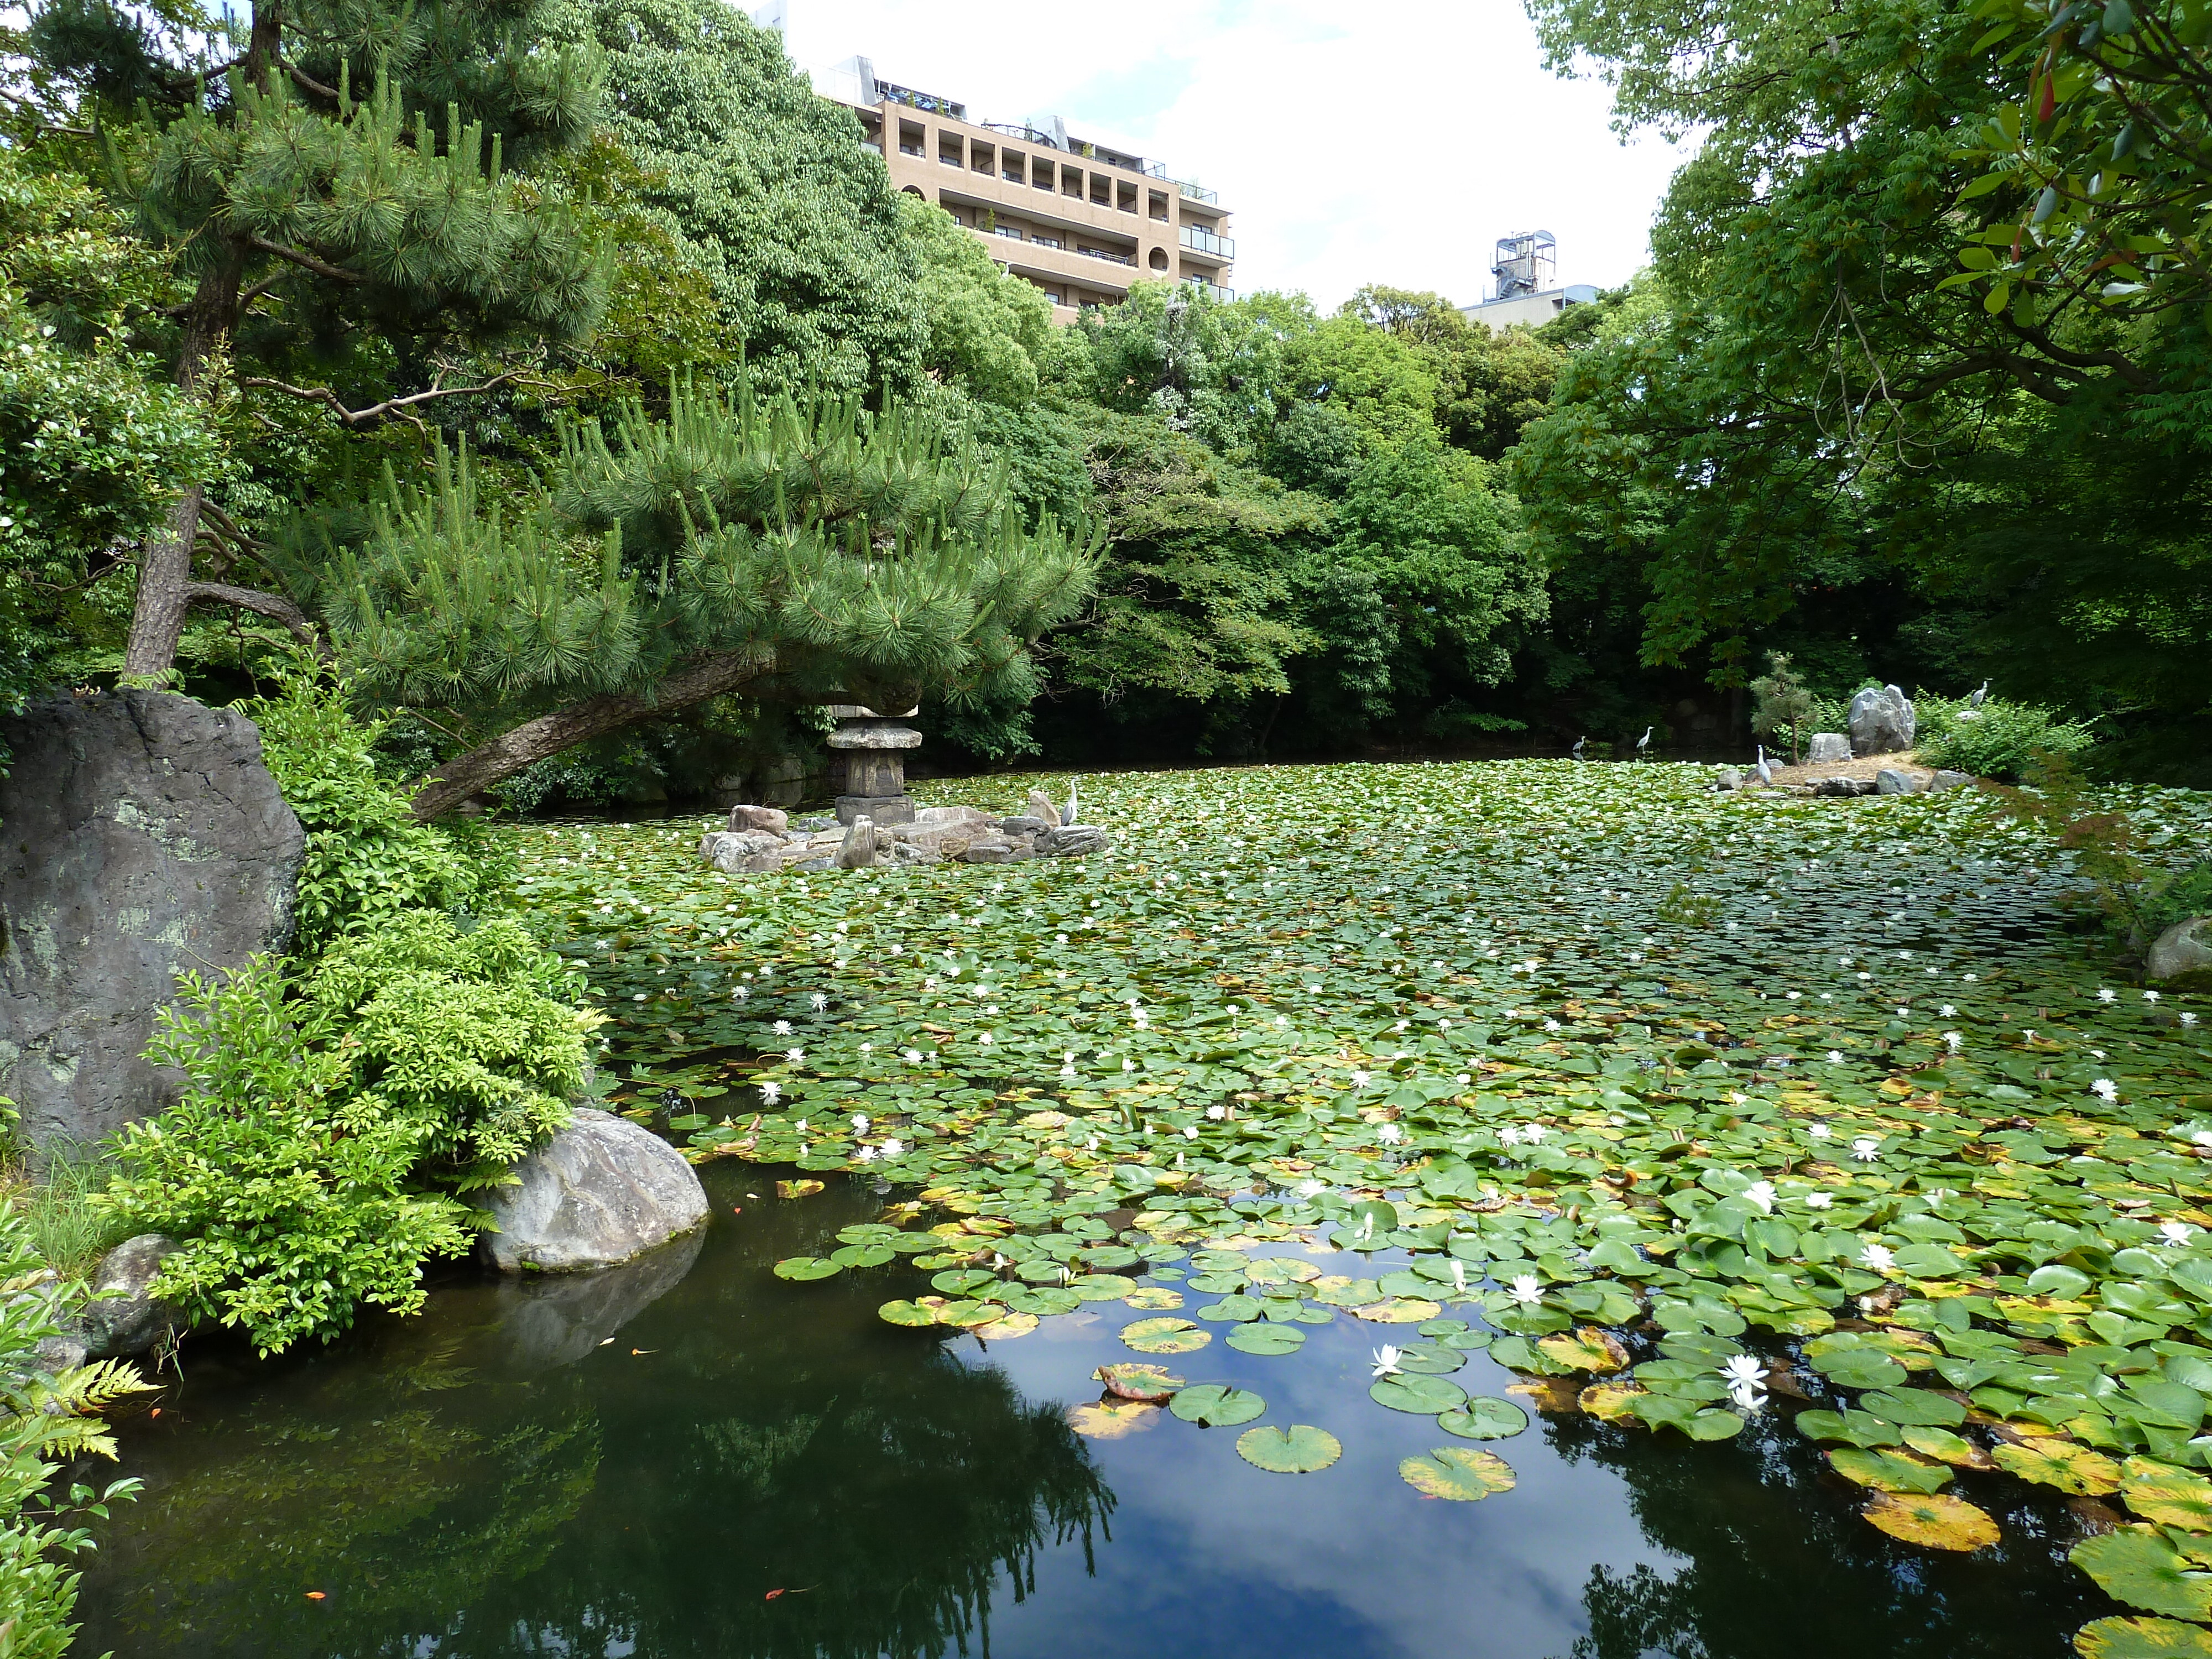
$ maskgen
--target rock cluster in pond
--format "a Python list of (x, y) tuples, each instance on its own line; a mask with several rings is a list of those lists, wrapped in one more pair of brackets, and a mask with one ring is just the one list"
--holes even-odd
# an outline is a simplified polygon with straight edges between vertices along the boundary
[(1846, 721), (1851, 753), (1856, 757), (1898, 753), (1912, 749), (1917, 726), (1913, 706), (1899, 687), (1893, 684), (1878, 689), (1870, 687), (1856, 693), (1849, 707)]
[(1055, 807), (1042, 791), (1032, 791), (1023, 812), (1000, 817), (970, 806), (916, 807), (908, 821), (879, 824), (863, 814), (845, 823), (830, 817), (791, 821), (775, 810), (744, 804), (732, 808), (727, 828), (702, 836), (699, 856), (715, 869), (732, 874), (909, 866), (952, 861), (976, 864), (1013, 862), (1038, 857), (1084, 855), (1111, 845), (1105, 830), (1062, 819), (1078, 808), (1073, 792), (1064, 807)]
[(2179, 922), (2162, 932), (2150, 947), (2146, 959), (2146, 977), (2154, 982), (2168, 983), (2184, 989), (2212, 989), (2212, 917), (2196, 917)]
[(696, 1172), (673, 1146), (635, 1123), (599, 1109), (580, 1109), (569, 1125), (513, 1167), (514, 1181), (489, 1193), (485, 1206), (496, 1230), (482, 1235), (478, 1253), (502, 1272), (571, 1273), (623, 1263), (700, 1227), (709, 1208)]
[(258, 732), (245, 716), (168, 693), (138, 690), (54, 697), (0, 722), (0, 743), (14, 752), (0, 793), (0, 1093), (15, 1101), (26, 1136), (36, 1145), (94, 1141), (174, 1102), (182, 1079), (143, 1059), (161, 1010), (173, 1002), (178, 973), (222, 974), (289, 943), (304, 833), (264, 763)]

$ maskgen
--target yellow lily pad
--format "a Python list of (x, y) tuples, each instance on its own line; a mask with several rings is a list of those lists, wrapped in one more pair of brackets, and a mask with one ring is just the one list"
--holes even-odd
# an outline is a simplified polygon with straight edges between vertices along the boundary
[(2039, 1440), (2029, 1445), (2000, 1444), (1991, 1454), (1998, 1466), (2020, 1478), (2075, 1495), (2101, 1495), (2118, 1491), (2121, 1482), (2121, 1467), (2102, 1454), (2074, 1443), (2053, 1438)]
[(1139, 1352), (1153, 1353), (1182, 1353), (1193, 1352), (1207, 1345), (1212, 1340), (1211, 1333), (1197, 1328), (1189, 1321), (1170, 1317), (1157, 1317), (1136, 1321), (1123, 1328), (1121, 1335), (1127, 1345)]
[(1534, 1346), (1570, 1371), (1586, 1371), (1606, 1374), (1625, 1370), (1630, 1362), (1629, 1353), (1620, 1340), (1603, 1329), (1588, 1325), (1570, 1332), (1543, 1338)]
[(1164, 1417), (1160, 1407), (1146, 1401), (1116, 1399), (1089, 1402), (1072, 1407), (1066, 1413), (1066, 1419), (1077, 1433), (1088, 1438), (1104, 1439), (1118, 1438), (1154, 1426)]
[(1440, 1316), (1442, 1307), (1436, 1302), (1413, 1297), (1392, 1297), (1385, 1300), (1352, 1309), (1354, 1316), (1364, 1321), (1396, 1324), (1414, 1323)]
[(775, 1191), (779, 1199), (795, 1200), (818, 1194), (825, 1190), (824, 1183), (819, 1180), (799, 1179), (796, 1180), (780, 1180), (775, 1182)]
[(1997, 1466), (1986, 1449), (1951, 1430), (1935, 1426), (1905, 1426), (1900, 1432), (1905, 1444), (1922, 1455), (1959, 1468), (1984, 1471), (1994, 1470)]
[(973, 1334), (984, 1341), (1011, 1340), (1030, 1334), (1037, 1328), (1039, 1322), (1035, 1315), (1024, 1312), (1013, 1312), (983, 1324), (970, 1327)]
[(1827, 1452), (1829, 1462), (1843, 1477), (1878, 1492), (1893, 1493), (1927, 1493), (1937, 1491), (1951, 1479), (1949, 1469), (1939, 1463), (1887, 1449), (1839, 1447)]
[(1184, 1304), (1184, 1297), (1180, 1291), (1167, 1286), (1142, 1286), (1122, 1297), (1125, 1305), (1141, 1310), (1169, 1310), (1179, 1309)]
[(2128, 1509), (2147, 1520), (2191, 1532), (2212, 1532), (2212, 1481), (2196, 1473), (2142, 1457), (2130, 1457), (2122, 1468), (2120, 1491)]
[(1510, 1466), (1495, 1454), (1473, 1448), (1437, 1448), (1426, 1455), (1404, 1458), (1399, 1467), (1401, 1478), (1425, 1496), (1454, 1501), (1475, 1501), (1513, 1488), (1517, 1480)]
[(1628, 1382), (1608, 1382), (1592, 1385), (1583, 1389), (1578, 1396), (1578, 1403), (1584, 1413), (1607, 1422), (1632, 1424), (1638, 1421), (1631, 1409), (1631, 1401), (1649, 1392), (1639, 1385)]
[(1984, 1511), (1961, 1498), (1940, 1495), (1897, 1494), (1877, 1492), (1861, 1512), (1872, 1525), (1900, 1540), (1926, 1547), (1968, 1553), (1997, 1542), (2000, 1534), (1996, 1522)]
[(2073, 1639), (2076, 1653), (2083, 1659), (2212, 1659), (2212, 1633), (2201, 1626), (2166, 1619), (2110, 1617), (2096, 1620), (2077, 1631)]

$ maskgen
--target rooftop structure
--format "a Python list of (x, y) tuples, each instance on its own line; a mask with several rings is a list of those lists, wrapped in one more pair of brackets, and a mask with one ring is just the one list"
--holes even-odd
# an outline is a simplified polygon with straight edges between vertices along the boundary
[(1581, 284), (1561, 286), (1557, 283), (1557, 241), (1550, 231), (1538, 230), (1498, 239), (1492, 272), (1496, 283), (1493, 298), (1461, 309), (1462, 315), (1498, 331), (1515, 326), (1540, 326), (1572, 305), (1593, 303), (1599, 295), (1595, 287)]
[(1212, 191), (1171, 177), (1164, 162), (1069, 134), (1060, 117), (1014, 123), (975, 120), (962, 102), (880, 79), (868, 58), (856, 57), (811, 76), (817, 93), (854, 108), (864, 128), (863, 142), (883, 155), (895, 188), (938, 204), (985, 242), (996, 263), (1046, 292), (1059, 322), (1072, 322), (1085, 306), (1118, 304), (1138, 278), (1178, 281), (1227, 299), (1235, 253), (1227, 214)]

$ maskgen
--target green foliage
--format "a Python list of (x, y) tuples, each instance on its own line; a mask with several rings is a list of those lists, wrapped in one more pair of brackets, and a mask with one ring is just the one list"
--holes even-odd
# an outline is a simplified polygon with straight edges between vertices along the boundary
[(1818, 701), (1791, 667), (1791, 659), (1785, 653), (1771, 652), (1768, 654), (1769, 673), (1753, 681), (1750, 688), (1755, 700), (1752, 719), (1753, 731), (1769, 741), (1779, 743), (1786, 732), (1791, 761), (1796, 762), (1806, 738), (1815, 728), (1812, 723), (1819, 711)]
[(281, 695), (248, 700), (236, 705), (260, 730), (264, 759), (307, 836), (296, 897), (297, 947), (312, 956), (347, 935), (375, 932), (414, 911), (465, 912), (475, 909), (501, 884), (506, 869), (477, 836), (416, 823), (409, 810), (410, 791), (380, 775), (374, 747), (388, 722), (357, 720), (347, 705), (343, 685), (332, 675), (298, 664), (284, 678)]
[(88, 1279), (105, 1254), (126, 1236), (118, 1231), (114, 1216), (100, 1208), (96, 1196), (105, 1189), (112, 1170), (109, 1162), (87, 1148), (51, 1144), (40, 1148), (37, 1166), (24, 1165), (10, 1173), (20, 1183), (6, 1193), (40, 1258), (65, 1279)]
[(559, 966), (512, 922), (493, 921), (464, 935), (447, 919), (416, 911), (389, 914), (375, 932), (339, 943), (304, 974), (263, 958), (220, 984), (185, 975), (179, 1012), (167, 1012), (149, 1056), (186, 1074), (185, 1097), (155, 1120), (126, 1127), (117, 1146), (120, 1170), (99, 1202), (135, 1231), (161, 1231), (184, 1242), (164, 1264), (157, 1291), (194, 1316), (242, 1328), (264, 1353), (345, 1330), (363, 1304), (407, 1314), (422, 1305), (421, 1266), (428, 1258), (463, 1255), (473, 1241), (470, 1208), (455, 1195), (492, 1184), (507, 1164), (568, 1119), (567, 1099), (584, 1088), (586, 1034), (594, 1019), (559, 1001)]
[(40, 1341), (58, 1334), (86, 1298), (82, 1282), (58, 1278), (40, 1255), (29, 1222), (13, 1202), (0, 1202), (0, 1630), (7, 1632), (9, 1654), (28, 1659), (61, 1659), (76, 1628), (71, 1620), (80, 1577), (67, 1560), (94, 1547), (90, 1529), (75, 1522), (78, 1515), (105, 1520), (111, 1502), (136, 1493), (137, 1480), (118, 1481), (99, 1492), (75, 1484), (64, 1498), (49, 1488), (62, 1463), (89, 1454), (113, 1458), (116, 1446), (99, 1413), (144, 1384), (132, 1367), (113, 1360), (53, 1374), (38, 1355)]
[(1034, 400), (1040, 385), (1038, 364), (1049, 352), (1054, 327), (1051, 303), (1036, 286), (997, 266), (978, 240), (942, 210), (912, 196), (899, 196), (902, 239), (921, 268), (915, 289), (929, 331), (921, 361), (925, 371), (991, 403), (1017, 407)]
[(2048, 708), (1991, 698), (1978, 710), (1922, 696), (1915, 699), (1918, 757), (1928, 764), (2008, 781), (2021, 779), (2043, 757), (2054, 755), (2073, 757), (2090, 749), (2097, 739), (2087, 723), (2067, 721)]
[[(556, 38), (589, 46), (604, 63), (609, 98), (605, 122), (647, 173), (641, 200), (677, 238), (687, 263), (707, 276), (726, 337), (740, 340), (763, 389), (800, 392), (816, 386), (851, 394), (884, 386), (912, 390), (936, 337), (921, 263), (903, 237), (902, 212), (882, 161), (860, 146), (859, 126), (848, 112), (817, 98), (784, 55), (781, 37), (716, 0), (556, 0), (546, 15)], [(945, 318), (945, 350), (982, 352), (988, 343)], [(996, 360), (993, 371), (1018, 373), (1017, 366)]]

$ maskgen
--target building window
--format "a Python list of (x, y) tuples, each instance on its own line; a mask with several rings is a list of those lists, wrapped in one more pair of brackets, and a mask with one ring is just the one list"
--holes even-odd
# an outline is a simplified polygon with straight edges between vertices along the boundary
[(1055, 249), (1061, 249), (1064, 246), (1062, 240), (1036, 233), (1029, 239), (1036, 246)]
[(1024, 240), (1024, 234), (1019, 228), (1008, 226), (998, 226), (995, 233), (1001, 237), (1018, 240)]

